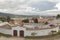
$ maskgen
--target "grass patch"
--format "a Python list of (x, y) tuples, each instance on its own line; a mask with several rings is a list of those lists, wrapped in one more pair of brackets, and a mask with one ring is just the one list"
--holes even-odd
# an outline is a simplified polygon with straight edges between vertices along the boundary
[(59, 34), (53, 34), (55, 35), (51, 35), (41, 36), (27, 36), (24, 38), (29, 39), (38, 39), (47, 38), (51, 38), (57, 36)]
[(12, 37), (12, 35), (0, 33), (0, 38), (1, 36), (8, 37)]

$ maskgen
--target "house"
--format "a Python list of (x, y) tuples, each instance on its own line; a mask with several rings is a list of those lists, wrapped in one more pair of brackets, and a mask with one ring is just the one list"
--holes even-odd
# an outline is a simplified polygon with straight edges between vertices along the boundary
[(44, 26), (41, 25), (40, 27), (40, 24), (25, 24), (22, 26), (17, 25), (11, 26), (10, 27), (9, 23), (1, 23), (5, 25), (0, 25), (0, 33), (8, 34), (13, 36), (20, 37), (32, 36), (32, 33), (35, 33), (35, 36), (42, 36), (49, 35), (49, 34), (52, 30), (58, 32), (59, 28), (58, 26), (51, 26), (53, 27), (49, 26), (45, 25), (47, 26), (44, 25)]
[(43, 24), (47, 22), (50, 23), (54, 20), (51, 18), (38, 18), (38, 23), (43, 23)]

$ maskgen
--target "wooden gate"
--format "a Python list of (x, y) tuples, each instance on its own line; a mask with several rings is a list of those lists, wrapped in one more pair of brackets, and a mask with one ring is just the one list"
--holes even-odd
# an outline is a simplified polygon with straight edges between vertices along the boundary
[(17, 36), (17, 30), (14, 30), (13, 32), (13, 36)]
[(24, 37), (24, 31), (22, 30), (20, 30), (20, 37)]

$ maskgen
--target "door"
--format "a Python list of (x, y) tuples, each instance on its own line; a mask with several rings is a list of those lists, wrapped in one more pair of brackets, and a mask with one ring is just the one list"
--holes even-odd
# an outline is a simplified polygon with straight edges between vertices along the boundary
[(17, 36), (17, 30), (14, 30), (13, 32), (13, 36)]
[(22, 29), (20, 32), (20, 37), (24, 37), (24, 31)]

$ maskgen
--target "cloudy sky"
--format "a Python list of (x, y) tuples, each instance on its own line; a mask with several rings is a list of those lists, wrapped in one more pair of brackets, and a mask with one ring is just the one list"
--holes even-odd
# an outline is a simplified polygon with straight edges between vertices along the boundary
[(11, 13), (12, 14), (25, 15), (55, 15), (60, 13), (60, 0), (0, 0), (0, 12)]

